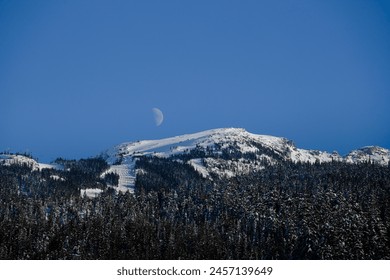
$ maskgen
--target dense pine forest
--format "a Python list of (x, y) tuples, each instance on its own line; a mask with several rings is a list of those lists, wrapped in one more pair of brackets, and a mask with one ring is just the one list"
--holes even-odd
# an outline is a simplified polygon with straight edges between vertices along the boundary
[[(79, 160), (58, 159), (57, 163), (64, 165), (64, 170), (45, 169), (38, 171), (27, 165), (0, 165), (0, 259), (334, 259), (390, 259), (390, 167), (368, 163), (360, 164), (349, 164), (338, 162), (319, 164), (297, 163), (283, 161), (247, 175), (230, 178), (204, 178), (189, 165), (178, 160), (141, 157), (137, 162), (138, 174), (134, 193), (118, 193), (109, 187), (118, 183), (118, 176), (114, 174), (100, 175), (109, 167), (103, 158), (94, 158)], [(104, 190), (97, 198), (91, 198), (81, 195), (81, 190), (87, 188), (98, 188)]]

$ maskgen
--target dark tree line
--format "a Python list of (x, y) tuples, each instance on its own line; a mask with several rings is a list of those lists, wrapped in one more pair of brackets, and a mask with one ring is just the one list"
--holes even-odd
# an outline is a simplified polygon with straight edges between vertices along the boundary
[[(248, 175), (225, 179), (216, 177), (211, 180), (203, 178), (189, 165), (175, 159), (140, 158), (136, 166), (142, 170), (137, 177), (135, 193), (118, 193), (107, 187), (107, 181), (115, 181), (115, 176), (104, 179), (99, 176), (107, 167), (101, 159), (65, 162), (68, 166), (65, 171), (51, 170), (34, 171), (28, 166), (0, 166), (0, 259), (390, 259), (390, 168), (368, 163), (355, 165), (340, 163), (313, 164), (282, 162)], [(104, 192), (97, 198), (91, 199), (80, 196), (80, 189), (86, 186), (102, 188)]]

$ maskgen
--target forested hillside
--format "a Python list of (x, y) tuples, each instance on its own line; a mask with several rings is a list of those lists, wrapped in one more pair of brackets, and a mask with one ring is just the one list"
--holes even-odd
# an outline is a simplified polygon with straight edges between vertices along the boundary
[[(28, 165), (0, 165), (0, 259), (390, 259), (390, 167), (370, 163), (352, 164), (337, 162), (310, 164), (284, 161), (249, 174), (225, 179), (220, 177), (204, 178), (190, 165), (177, 160), (148, 157), (141, 157), (137, 162), (138, 173), (134, 193), (115, 192), (110, 186), (118, 183), (115, 174), (100, 176), (108, 167), (102, 158), (98, 158), (76, 161), (58, 160), (65, 168), (61, 170), (48, 169), (34, 170)], [(101, 194), (95, 198), (82, 197), (80, 190), (87, 187), (102, 189)]]

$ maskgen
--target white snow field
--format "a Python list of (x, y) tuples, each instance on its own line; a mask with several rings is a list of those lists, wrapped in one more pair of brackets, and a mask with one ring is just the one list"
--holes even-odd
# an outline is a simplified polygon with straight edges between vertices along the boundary
[[(259, 148), (271, 151), (281, 159), (296, 162), (322, 163), (336, 161), (344, 161), (348, 163), (356, 163), (369, 161), (383, 165), (389, 164), (390, 151), (386, 149), (378, 147), (366, 147), (350, 152), (347, 156), (343, 157), (336, 152), (329, 153), (325, 151), (309, 150), (298, 148), (292, 142), (285, 138), (266, 135), (259, 135), (250, 133), (241, 128), (221, 128), (156, 140), (147, 140), (123, 143), (107, 151), (108, 158), (108, 162), (112, 166), (108, 172), (115, 172), (120, 176), (118, 190), (128, 190), (133, 188), (137, 171), (135, 169), (135, 163), (138, 157), (143, 156), (152, 156), (168, 158), (168, 157), (187, 153), (196, 148), (208, 149), (216, 157), (197, 158), (193, 158), (187, 161), (197, 171), (204, 177), (210, 177), (210, 174), (215, 174), (220, 176), (231, 177), (240, 174), (246, 174), (264, 168), (263, 161), (266, 160), (272, 164), (277, 162), (276, 158), (266, 153), (262, 154)], [(217, 156), (222, 153), (222, 149), (232, 147), (244, 154), (256, 153), (256, 158), (250, 161), (240, 158), (233, 160), (226, 160)], [(119, 162), (119, 165), (113, 165)]]

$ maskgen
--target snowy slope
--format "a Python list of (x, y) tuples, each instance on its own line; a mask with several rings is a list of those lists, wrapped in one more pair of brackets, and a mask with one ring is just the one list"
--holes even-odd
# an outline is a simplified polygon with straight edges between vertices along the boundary
[(127, 164), (113, 165), (111, 165), (109, 169), (104, 172), (100, 177), (104, 177), (106, 173), (115, 173), (119, 175), (118, 187), (112, 187), (118, 191), (133, 191), (133, 189), (135, 185), (136, 172), (135, 167), (135, 163), (134, 161)]
[(366, 146), (368, 147), (359, 148), (361, 149), (351, 151), (345, 158), (345, 161), (349, 163), (371, 162), (376, 163), (383, 165), (387, 165), (389, 164), (390, 154), (390, 150), (381, 147), (375, 146)]
[(295, 162), (328, 162), (334, 160), (343, 160), (341, 156), (336, 153), (332, 153), (310, 150), (299, 149), (290, 141), (284, 138), (266, 135), (258, 135), (247, 132), (243, 129), (231, 128), (224, 128), (222, 129), (216, 129), (158, 140), (149, 140), (125, 143), (119, 145), (108, 151), (109, 158), (108, 161), (112, 164), (116, 161), (121, 158), (125, 161), (133, 157), (148, 155), (163, 157), (168, 157), (179, 154), (185, 153), (196, 148), (206, 148), (213, 149), (218, 153), (221, 149), (233, 146), (243, 154), (256, 153), (260, 152), (259, 146), (266, 149), (271, 150), (285, 160), (291, 160)]
[(109, 158), (109, 163), (114, 163), (118, 158), (123, 157), (125, 161), (130, 157), (134, 157), (148, 155), (163, 157), (167, 157), (179, 154), (185, 153), (196, 148), (215, 148), (216, 145), (220, 145), (223, 148), (227, 147), (233, 143), (238, 146), (243, 153), (255, 152), (259, 150), (249, 141), (255, 141), (280, 152), (285, 151), (287, 139), (271, 136), (251, 134), (243, 129), (229, 128), (225, 128), (223, 129), (214, 129), (192, 134), (187, 134), (179, 136), (157, 140), (147, 140), (134, 142), (124, 143), (115, 147), (108, 152)]
[[(194, 167), (202, 176), (207, 177), (214, 175), (230, 177), (240, 174), (246, 174), (264, 168), (266, 164), (273, 164), (281, 160), (300, 162), (318, 163), (337, 161), (344, 161), (348, 163), (356, 163), (369, 161), (381, 164), (388, 164), (390, 156), (389, 150), (378, 147), (367, 147), (353, 151), (344, 158), (336, 152), (330, 153), (322, 151), (299, 149), (292, 142), (284, 138), (266, 135), (259, 135), (250, 133), (243, 129), (237, 128), (221, 128), (157, 140), (147, 140), (120, 144), (107, 152), (108, 161), (112, 166), (110, 170), (120, 175), (120, 188), (126, 189), (134, 186), (136, 173), (135, 166), (136, 159), (141, 156), (172, 157), (176, 158), (181, 155), (190, 155), (186, 162)], [(191, 156), (193, 151), (201, 151), (206, 154), (201, 157)]]
[(15, 164), (22, 165), (24, 164), (28, 166), (32, 167), (33, 170), (51, 169), (55, 169), (62, 170), (62, 166), (56, 164), (52, 164), (40, 163), (33, 159), (23, 155), (11, 154), (0, 154), (0, 164), (9, 165)]
[[(252, 134), (241, 128), (221, 128), (156, 140), (145, 140), (120, 144), (105, 152), (110, 168), (101, 175), (111, 172), (119, 174), (119, 185), (114, 187), (119, 191), (133, 191), (135, 184), (137, 172), (143, 172), (143, 170), (136, 170), (136, 162), (139, 157), (148, 156), (171, 158), (189, 164), (204, 177), (212, 179), (213, 176), (232, 177), (238, 175), (243, 175), (260, 170), (271, 164), (283, 161), (319, 163), (337, 161), (352, 163), (370, 162), (385, 165), (389, 164), (390, 151), (381, 147), (371, 146), (352, 151), (345, 157), (340, 156), (337, 152), (330, 153), (323, 151), (301, 149), (296, 147), (293, 142), (285, 138), (266, 135)], [(20, 155), (0, 154), (0, 164), (27, 164), (35, 170), (40, 170), (46, 168), (62, 169), (60, 165), (38, 163), (35, 159)]]

